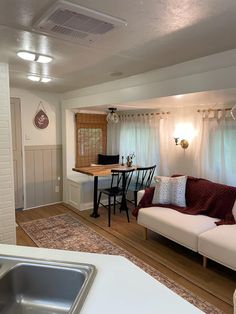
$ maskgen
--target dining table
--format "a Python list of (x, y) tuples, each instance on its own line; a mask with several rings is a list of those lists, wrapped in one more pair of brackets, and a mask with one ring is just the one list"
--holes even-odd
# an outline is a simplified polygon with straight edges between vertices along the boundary
[(112, 175), (111, 174), (111, 170), (117, 170), (122, 171), (123, 183), (123, 192), (121, 202), (121, 206), (120, 210), (125, 210), (127, 211), (128, 209), (124, 187), (125, 183), (125, 172), (129, 171), (130, 170), (136, 170), (137, 167), (133, 165), (134, 166), (128, 167), (127, 165), (115, 164), (111, 164), (107, 165), (93, 165), (84, 167), (72, 168), (73, 171), (88, 175), (94, 177), (93, 206), (93, 210), (90, 216), (94, 218), (96, 218), (100, 216), (98, 212), (98, 201), (97, 197), (98, 193), (98, 177), (103, 177)]

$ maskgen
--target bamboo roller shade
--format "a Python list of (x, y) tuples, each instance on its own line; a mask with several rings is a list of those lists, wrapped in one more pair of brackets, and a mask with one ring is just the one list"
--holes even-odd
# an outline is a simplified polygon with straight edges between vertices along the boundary
[(106, 154), (107, 142), (107, 123), (105, 115), (97, 114), (93, 114), (77, 113), (76, 116), (76, 167), (90, 166), (91, 163), (97, 163), (98, 159), (98, 154)]

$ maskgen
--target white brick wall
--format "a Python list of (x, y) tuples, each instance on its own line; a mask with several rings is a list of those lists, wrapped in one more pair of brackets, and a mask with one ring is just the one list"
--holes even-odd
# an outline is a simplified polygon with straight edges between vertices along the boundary
[(15, 224), (14, 194), (12, 151), (11, 134), (10, 106), (9, 82), (8, 65), (0, 62), (0, 243), (14, 244), (16, 243)]

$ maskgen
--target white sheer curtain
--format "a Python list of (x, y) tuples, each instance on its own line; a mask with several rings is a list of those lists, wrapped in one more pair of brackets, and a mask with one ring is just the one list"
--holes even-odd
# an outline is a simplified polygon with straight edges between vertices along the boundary
[(134, 114), (130, 115), (128, 114), (126, 115), (120, 115), (120, 121), (117, 125), (113, 124), (108, 125), (108, 149), (109, 153), (115, 154), (119, 153), (121, 159), (121, 156), (124, 156), (124, 163), (126, 160), (126, 156), (130, 154), (134, 153), (135, 155), (134, 163), (138, 165), (143, 166), (160, 165), (160, 122), (161, 118), (160, 115), (152, 114)]
[(200, 117), (201, 123), (200, 143), (198, 157), (196, 161), (198, 172), (198, 176), (222, 183), (235, 186), (236, 184), (236, 164), (235, 160), (236, 152), (236, 122), (228, 115), (226, 111), (216, 111), (212, 114), (205, 113)]

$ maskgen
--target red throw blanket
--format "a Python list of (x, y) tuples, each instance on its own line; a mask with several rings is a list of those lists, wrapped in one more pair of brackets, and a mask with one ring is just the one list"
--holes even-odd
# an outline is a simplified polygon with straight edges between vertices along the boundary
[(204, 179), (200, 179), (191, 177), (188, 177), (186, 185), (186, 200), (187, 208), (180, 207), (169, 204), (161, 205), (163, 204), (152, 204), (152, 202), (154, 191), (154, 187), (146, 189), (145, 193), (138, 206), (138, 207), (133, 210), (133, 214), (136, 218), (138, 216), (138, 212), (140, 208), (151, 207), (153, 206), (166, 207), (176, 210), (183, 213), (194, 215), (200, 214), (215, 218), (219, 218), (221, 220), (215, 224), (217, 225), (228, 224), (236, 224), (236, 222), (232, 213), (232, 209), (236, 198), (236, 187), (229, 186), (212, 182)]

